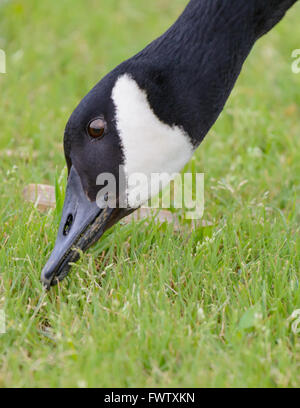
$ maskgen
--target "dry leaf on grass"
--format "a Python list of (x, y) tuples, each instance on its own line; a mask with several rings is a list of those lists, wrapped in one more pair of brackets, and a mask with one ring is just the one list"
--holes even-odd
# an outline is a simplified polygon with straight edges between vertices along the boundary
[(40, 210), (45, 211), (51, 208), (55, 208), (56, 204), (55, 195), (55, 190), (53, 186), (46, 185), (40, 184), (30, 184), (24, 188), (23, 192), (23, 196), (26, 202), (31, 202), (38, 207)]

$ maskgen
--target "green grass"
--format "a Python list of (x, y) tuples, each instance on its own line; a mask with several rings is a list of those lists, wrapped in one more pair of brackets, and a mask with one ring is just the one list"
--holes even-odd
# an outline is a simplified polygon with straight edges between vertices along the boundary
[(65, 123), (77, 103), (102, 76), (120, 62), (138, 51), (167, 28), (181, 11), (188, 0), (122, 0), (2, 1), (0, 5), (0, 47), (7, 53), (7, 75), (0, 75), (1, 106), (0, 127), (0, 306), (6, 313), (7, 333), (0, 335), (0, 387), (52, 386), (139, 386), (296, 387), (300, 385), (300, 343), (288, 320), (293, 311), (300, 309), (299, 269), (300, 76), (291, 72), (291, 50), (300, 47), (300, 3), (275, 30), (257, 44), (221, 117), (195, 155), (194, 163), (187, 166), (205, 174), (205, 219), (214, 223), (213, 227), (174, 233), (171, 226), (142, 223), (115, 227), (74, 267), (69, 278), (48, 294), (43, 293), (39, 280), (41, 270), (53, 247), (59, 219), (55, 210), (43, 214), (22, 199), (22, 189), (29, 183), (53, 183), (64, 167), (62, 137)]

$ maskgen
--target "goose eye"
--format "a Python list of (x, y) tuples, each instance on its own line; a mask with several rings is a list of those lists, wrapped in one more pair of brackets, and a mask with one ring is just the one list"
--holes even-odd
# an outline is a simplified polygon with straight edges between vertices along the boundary
[(102, 137), (104, 133), (105, 129), (105, 122), (101, 119), (96, 119), (92, 121), (91, 121), (89, 125), (88, 126), (88, 132), (91, 137), (95, 139)]

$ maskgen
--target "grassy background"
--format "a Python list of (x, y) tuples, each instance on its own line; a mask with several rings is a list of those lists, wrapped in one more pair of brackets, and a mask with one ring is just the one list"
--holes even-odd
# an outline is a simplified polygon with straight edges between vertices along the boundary
[(165, 30), (182, 10), (188, 0), (118, 0), (0, 1), (0, 47), (7, 53), (7, 75), (0, 75), (1, 106), (0, 125), (0, 307), (6, 311), (7, 334), (0, 335), (0, 386), (223, 386), (299, 386), (300, 336), (293, 333), (288, 318), (300, 305), (299, 273), (300, 76), (291, 72), (291, 50), (300, 47), (300, 3), (293, 9), (279, 26), (257, 44), (220, 119), (187, 167), (205, 173), (205, 219), (213, 222), (214, 226), (175, 234), (170, 226), (136, 224), (115, 227), (73, 269), (70, 277), (47, 295), (43, 294), (39, 279), (41, 270), (54, 244), (59, 216), (54, 210), (43, 215), (21, 198), (24, 185), (32, 182), (53, 184), (64, 165), (62, 138), (65, 123), (77, 103), (98, 80), (118, 63), (132, 55)]

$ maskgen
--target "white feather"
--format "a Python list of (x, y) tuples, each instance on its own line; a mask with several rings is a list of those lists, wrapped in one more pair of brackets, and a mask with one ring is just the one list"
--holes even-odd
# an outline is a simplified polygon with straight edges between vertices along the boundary
[[(115, 103), (117, 128), (121, 139), (123, 151), (125, 159), (125, 169), (128, 182), (127, 189), (127, 197), (129, 206), (133, 208), (137, 207), (143, 203), (152, 196), (158, 193), (156, 186), (151, 186), (151, 175), (159, 173), (166, 173), (163, 177), (162, 188), (172, 179), (173, 173), (179, 172), (190, 159), (193, 153), (194, 149), (187, 135), (184, 130), (176, 126), (171, 127), (160, 121), (151, 108), (145, 91), (139, 88), (138, 84), (127, 73), (118, 79), (112, 91), (112, 98)], [(131, 184), (130, 180), (136, 180), (137, 178), (148, 182), (141, 182), (139, 186)], [(148, 189), (150, 184), (151, 190)]]

